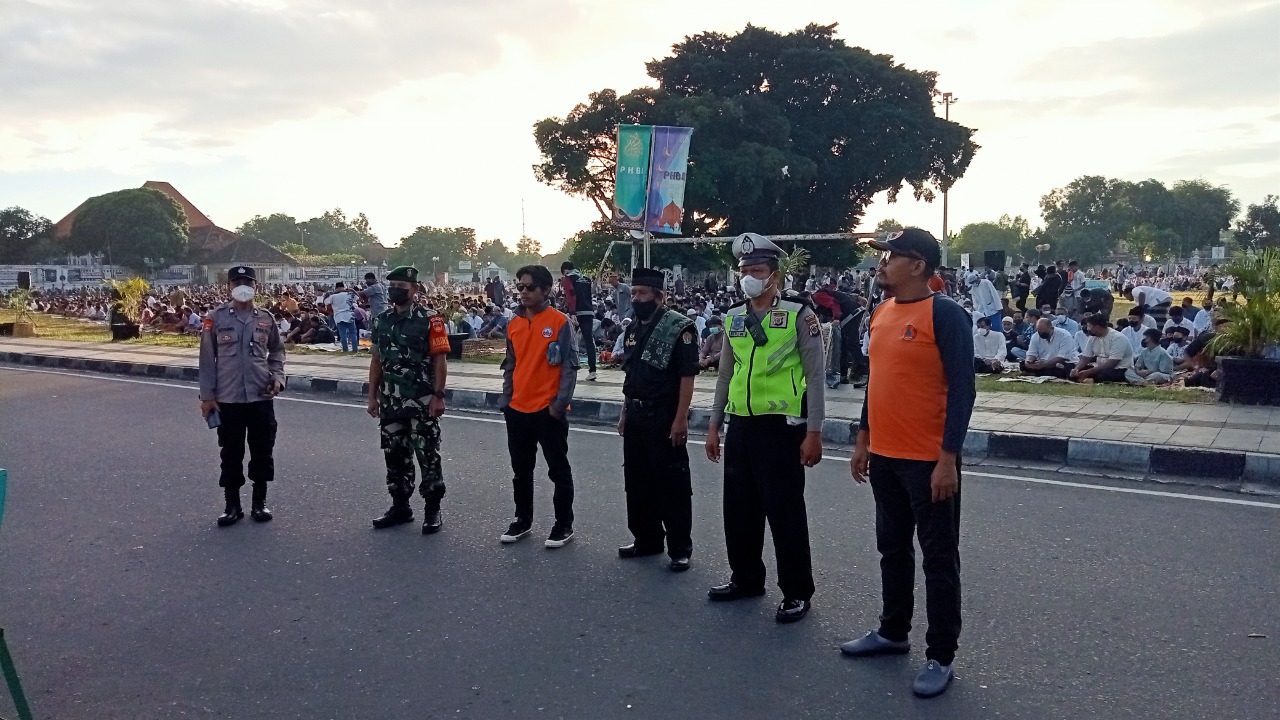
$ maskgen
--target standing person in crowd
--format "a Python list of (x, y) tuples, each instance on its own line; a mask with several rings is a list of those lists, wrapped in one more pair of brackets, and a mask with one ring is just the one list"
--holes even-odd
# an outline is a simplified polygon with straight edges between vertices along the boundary
[[(1047, 304), (1051, 312), (1058, 307), (1058, 301), (1063, 289), (1063, 278), (1052, 265), (1043, 272), (1041, 283), (1035, 291), (1036, 307), (1043, 309)], [(1040, 274), (1039, 268), (1036, 274)]]
[(731, 416), (724, 451), (724, 520), (728, 559), (732, 574), (730, 582), (711, 588), (708, 594), (712, 601), (728, 601), (765, 594), (765, 571), (762, 554), (766, 518), (774, 541), (780, 588), (785, 596), (774, 614), (778, 622), (800, 621), (810, 609), (814, 587), (804, 493), (805, 469), (819, 463), (822, 456), (821, 433), (824, 411), (825, 357), (818, 318), (809, 304), (795, 296), (783, 296), (779, 260), (787, 254), (767, 238), (751, 232), (736, 237), (732, 250), (739, 263), (740, 285), (748, 300), (729, 308), (728, 352), (722, 354), (706, 442), (707, 457), (713, 462), (721, 460), (719, 427), (726, 414)]
[(568, 408), (574, 392), (579, 361), (569, 317), (550, 306), (549, 299), (553, 283), (550, 272), (543, 266), (531, 265), (518, 269), (516, 289), (520, 296), (521, 307), (508, 326), (506, 355), (502, 363), (503, 391), (499, 404), (504, 413), (513, 478), (515, 518), (501, 538), (504, 543), (517, 542), (530, 534), (533, 520), (534, 478), (537, 450), (540, 445), (554, 486), (553, 502), (556, 523), (544, 545), (549, 548), (562, 547), (573, 538), (573, 478), (568, 456)]
[(988, 319), (988, 327), (994, 326), (999, 323), (1002, 310), (1001, 295), (992, 282), (984, 276), (972, 272), (966, 277), (974, 307), (976, 317), (984, 317)]
[(1154, 319), (1157, 328), (1162, 327), (1168, 318), (1168, 314), (1172, 301), (1172, 294), (1151, 285), (1137, 285), (1126, 288), (1124, 295), (1132, 300), (1141, 308)]
[(353, 294), (347, 291), (344, 283), (340, 281), (335, 284), (335, 290), (331, 293), (326, 293), (324, 297), (324, 304), (332, 308), (332, 314), (343, 353), (348, 351), (349, 342), (351, 353), (359, 350), (359, 342), (355, 319)]
[(420, 492), (425, 502), (422, 534), (438, 533), (442, 525), (440, 505), (446, 490), (439, 451), (441, 436), (438, 418), (444, 413), (449, 341), (442, 314), (412, 302), (419, 287), (419, 269), (411, 265), (395, 267), (387, 276), (391, 309), (375, 317), (371, 338), (367, 413), (379, 420), (380, 440), (386, 466), (386, 484), (393, 503), (383, 515), (373, 520), (373, 528), (382, 529), (413, 521), (413, 513), (409, 503), (415, 484), (415, 456), (422, 473)]
[(928, 290), (927, 277), (940, 261), (940, 246), (931, 233), (912, 227), (871, 246), (884, 251), (875, 280), (893, 298), (877, 307), (872, 316), (869, 352), (870, 378), (850, 467), (856, 483), (870, 481), (876, 508), (876, 533), (881, 569), (883, 608), (878, 629), (841, 646), (841, 652), (854, 657), (907, 653), (914, 603), (914, 564), (913, 534), (918, 534), (923, 556), (928, 621), (926, 663), (912, 684), (914, 694), (929, 698), (943, 693), (951, 682), (961, 623), (960, 560), (958, 548), (961, 498), (960, 458), (976, 395), (972, 361), (974, 353), (969, 321), (963, 310), (951, 300)]
[(1029, 270), (1029, 264), (1024, 262), (1020, 266), (1018, 271), (1011, 285), (1011, 294), (1015, 302), (1015, 307), (1021, 311), (1026, 311), (1026, 302), (1030, 293), (1031, 281), (1031, 274)]
[[(375, 318), (382, 314), (387, 309), (387, 288), (379, 282), (375, 273), (369, 272), (364, 275), (365, 287), (357, 293), (364, 300), (369, 303), (371, 315)], [(370, 324), (371, 328), (373, 324), (371, 320)]]
[(720, 360), (723, 350), (724, 337), (723, 330), (723, 322), (721, 318), (713, 315), (707, 322), (707, 336), (703, 339), (699, 349), (699, 368), (704, 369), (718, 369)]
[(1063, 276), (1064, 282), (1061, 302), (1068, 316), (1075, 318), (1079, 315), (1081, 309), (1079, 302), (1080, 291), (1084, 288), (1085, 276), (1079, 269), (1078, 261), (1072, 259), (1068, 264)]
[(614, 272), (609, 274), (609, 283), (612, 288), (612, 298), (616, 306), (619, 321), (628, 317), (634, 317), (633, 313), (631, 297), (631, 287), (623, 282), (620, 273)]
[(1128, 339), (1109, 325), (1107, 320), (1099, 315), (1085, 317), (1084, 331), (1089, 337), (1087, 344), (1083, 349), (1076, 366), (1068, 376), (1072, 379), (1087, 383), (1100, 382), (1124, 383), (1126, 372), (1132, 367), (1135, 354)]
[(251, 514), (256, 522), (270, 521), (274, 515), (266, 507), (267, 483), (274, 479), (273, 452), (277, 430), (273, 398), (283, 391), (285, 383), (285, 351), (277, 328), (270, 314), (254, 305), (256, 274), (252, 268), (240, 266), (229, 269), (228, 284), (232, 302), (218, 306), (205, 318), (200, 340), (199, 369), (201, 414), (217, 429), (221, 460), (220, 485), (224, 490), (225, 510), (217, 520), (219, 527), (232, 525), (244, 516), (240, 500), (240, 488), (245, 482), (243, 463), (246, 441), (249, 449), (248, 478), (253, 483)]
[(595, 319), (595, 311), (593, 306), (591, 281), (581, 275), (572, 262), (566, 261), (561, 264), (561, 282), (565, 303), (566, 312), (574, 317), (578, 324), (588, 362), (589, 372), (585, 379), (589, 381), (596, 381), (596, 354), (593, 336), (593, 327)]
[(623, 388), (624, 408), (617, 427), (623, 439), (624, 479), (629, 529), (634, 537), (633, 543), (619, 548), (619, 557), (632, 558), (661, 553), (665, 537), (670, 570), (683, 571), (690, 567), (692, 509), (691, 505), (692, 487), (687, 449), (688, 413), (699, 368), (696, 329), (692, 322), (675, 311), (664, 309), (663, 272), (637, 267), (632, 274), (631, 298), (636, 320), (626, 332)]

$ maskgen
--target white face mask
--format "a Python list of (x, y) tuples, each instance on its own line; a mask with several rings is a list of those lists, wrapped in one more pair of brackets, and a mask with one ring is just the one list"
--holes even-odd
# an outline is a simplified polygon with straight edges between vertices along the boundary
[(740, 277), (740, 286), (744, 294), (749, 298), (753, 299), (763, 294), (770, 283), (750, 275), (744, 275)]
[(989, 335), (991, 329), (987, 328), (981, 328), (980, 331), (983, 336)]
[(255, 296), (255, 290), (253, 286), (243, 285), (238, 285), (231, 290), (231, 295), (234, 300), (241, 302), (249, 302), (253, 300)]

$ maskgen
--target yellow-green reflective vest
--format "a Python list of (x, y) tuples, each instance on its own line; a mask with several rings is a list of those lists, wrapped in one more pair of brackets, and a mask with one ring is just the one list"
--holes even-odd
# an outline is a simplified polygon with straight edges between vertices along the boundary
[(768, 339), (765, 345), (757, 346), (746, 326), (746, 315), (749, 311), (749, 303), (731, 308), (726, 317), (727, 337), (735, 359), (725, 412), (734, 416), (778, 414), (800, 418), (806, 382), (797, 342), (797, 323), (802, 304), (780, 299), (776, 305), (765, 313), (761, 323)]

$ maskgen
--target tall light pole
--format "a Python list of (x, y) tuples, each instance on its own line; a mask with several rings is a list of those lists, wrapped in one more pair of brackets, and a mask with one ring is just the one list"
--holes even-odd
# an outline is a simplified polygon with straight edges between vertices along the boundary
[[(943, 194), (942, 238), (941, 257), (942, 263), (945, 267), (948, 263), (948, 251), (949, 247), (948, 228), (948, 195), (949, 187), (944, 187)], [(944, 108), (944, 119), (949, 121), (949, 106), (959, 100), (950, 92), (943, 92), (941, 103)]]

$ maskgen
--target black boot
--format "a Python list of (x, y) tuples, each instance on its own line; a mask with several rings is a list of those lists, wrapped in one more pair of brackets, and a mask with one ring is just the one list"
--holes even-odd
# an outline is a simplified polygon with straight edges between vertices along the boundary
[(217, 518), (217, 526), (224, 527), (232, 525), (245, 516), (241, 507), (238, 487), (224, 487), (225, 504), (225, 509), (223, 514)]
[(442, 519), (440, 509), (440, 498), (428, 499), (426, 502), (424, 510), (424, 521), (422, 527), (422, 534), (433, 534), (440, 531), (442, 526)]
[(265, 507), (265, 503), (267, 491), (267, 484), (264, 482), (259, 482), (254, 484), (252, 492), (252, 502), (251, 517), (258, 522), (264, 522), (272, 520), (273, 515), (269, 509)]
[(407, 498), (398, 498), (393, 498), (393, 503), (389, 509), (381, 516), (372, 521), (373, 527), (377, 529), (381, 529), (393, 527), (397, 525), (407, 523), (412, 521), (414, 517)]

